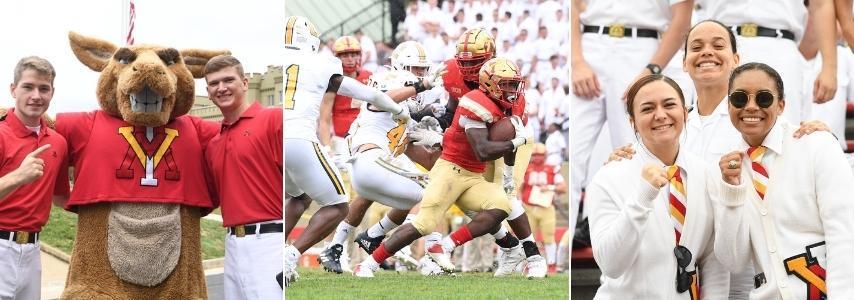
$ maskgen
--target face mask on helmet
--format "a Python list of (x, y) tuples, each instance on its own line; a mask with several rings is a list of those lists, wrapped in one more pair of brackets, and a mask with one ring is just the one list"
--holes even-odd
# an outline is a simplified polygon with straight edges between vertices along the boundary
[(493, 37), (489, 33), (482, 29), (478, 28), (473, 28), (461, 34), (457, 42), (457, 52), (455, 56), (456, 61), (463, 79), (469, 82), (478, 82), (478, 72), (485, 62), (493, 58), (495, 54), (495, 46)]

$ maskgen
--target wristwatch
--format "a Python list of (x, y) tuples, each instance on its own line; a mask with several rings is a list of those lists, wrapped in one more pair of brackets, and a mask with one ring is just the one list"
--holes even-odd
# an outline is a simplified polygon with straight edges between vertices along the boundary
[(645, 67), (650, 70), (652, 74), (657, 75), (657, 74), (661, 74), (661, 70), (662, 71), (660, 66), (656, 64), (649, 64)]

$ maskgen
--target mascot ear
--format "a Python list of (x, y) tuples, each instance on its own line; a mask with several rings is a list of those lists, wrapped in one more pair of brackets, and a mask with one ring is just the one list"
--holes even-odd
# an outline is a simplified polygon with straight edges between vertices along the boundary
[(81, 35), (74, 32), (69, 32), (69, 39), (71, 47), (77, 59), (92, 70), (100, 73), (107, 65), (117, 49), (117, 47), (110, 42)]
[(204, 77), (204, 69), (207, 62), (212, 58), (218, 55), (231, 55), (230, 51), (224, 50), (212, 50), (190, 49), (185, 49), (180, 51), (186, 66), (190, 71), (195, 79)]

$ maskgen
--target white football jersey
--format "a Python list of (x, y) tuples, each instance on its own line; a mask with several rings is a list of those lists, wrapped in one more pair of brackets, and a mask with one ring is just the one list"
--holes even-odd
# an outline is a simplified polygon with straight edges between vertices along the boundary
[(323, 96), (328, 88), (329, 79), (336, 74), (343, 74), (341, 61), (337, 58), (313, 53), (308, 53), (286, 49), (284, 68), (284, 81), (285, 85), (284, 92), (284, 139), (295, 138), (308, 140), (314, 142), (319, 142), (317, 134), (317, 124), (319, 117), (319, 111)]
[[(404, 152), (406, 144), (406, 134), (407, 124), (395, 122), (392, 118), (392, 113), (379, 110), (367, 103), (363, 103), (359, 115), (353, 123), (350, 130), (351, 138), (351, 151), (355, 151), (360, 146), (366, 144), (375, 144), (387, 152), (394, 156), (398, 156)], [(369, 80), (369, 85), (384, 92), (403, 87), (408, 82), (415, 82), (417, 79), (413, 74), (407, 71), (397, 70), (392, 70), (387, 72), (372, 75)], [(414, 101), (410, 99), (406, 101)]]

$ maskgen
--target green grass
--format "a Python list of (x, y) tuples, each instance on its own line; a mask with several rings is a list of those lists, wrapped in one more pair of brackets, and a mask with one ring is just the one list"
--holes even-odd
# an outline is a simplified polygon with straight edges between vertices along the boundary
[(224, 257), (224, 249), (225, 229), (221, 223), (205, 219), (201, 219), (201, 234), (202, 258), (203, 260)]
[(48, 222), (40, 234), (40, 241), (52, 246), (70, 255), (71, 254), (76, 233), (77, 215), (66, 211), (60, 208), (54, 206), (51, 210)]
[(301, 278), (286, 290), (286, 298), (295, 300), (308, 299), (502, 299), (568, 299), (568, 274), (549, 275), (546, 279), (529, 280), (518, 274), (508, 277), (496, 278), (490, 273), (459, 273), (456, 277), (442, 276), (425, 277), (416, 272), (398, 274), (392, 271), (377, 271), (374, 278), (357, 278), (349, 273), (339, 274), (329, 273), (319, 269), (307, 269), (303, 268), (298, 270)]
[[(54, 247), (70, 255), (72, 252), (76, 231), (77, 215), (66, 211), (56, 207), (53, 207), (50, 214), (50, 218), (47, 225), (43, 229), (40, 235), (40, 240), (45, 243)], [(202, 219), (201, 222), (201, 240), (203, 259), (207, 259), (224, 257), (224, 243), (225, 229), (218, 222)]]

